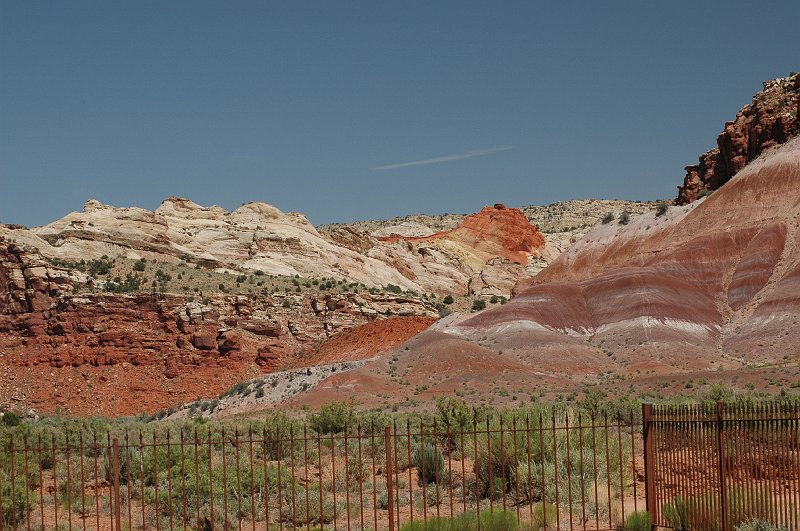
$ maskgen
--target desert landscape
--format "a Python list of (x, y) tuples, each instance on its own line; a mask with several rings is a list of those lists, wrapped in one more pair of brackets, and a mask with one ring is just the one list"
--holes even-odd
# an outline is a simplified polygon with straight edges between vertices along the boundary
[[(315, 227), (301, 214), (287, 214), (265, 203), (249, 203), (232, 212), (171, 197), (153, 212), (138, 208), (114, 208), (89, 199), (83, 209), (43, 227), (2, 227), (2, 407), (32, 414), (150, 414), (196, 400), (211, 400), (238, 383), (308, 367), (309, 379), (303, 385), (243, 401), (227, 400), (212, 415), (253, 413), (262, 409), (315, 407), (332, 400), (351, 399), (362, 407), (430, 407), (436, 397), (459, 396), (466, 400), (510, 405), (533, 398), (565, 399), (600, 389), (616, 398), (662, 397), (720, 383), (776, 394), (800, 386), (798, 316), (798, 215), (798, 80), (796, 76), (770, 81), (726, 126), (717, 141), (719, 147), (701, 156), (698, 166), (689, 166), (675, 201), (641, 203), (603, 200), (568, 201), (543, 207), (510, 208), (498, 203), (471, 215), (418, 216)], [(358, 362), (322, 379), (313, 374), (317, 365)]]
[(0, 1), (0, 531), (264, 530), (513, 531), (787, 531), (800, 529), (800, 79), (787, 38), (795, 30), (797, 6), (683, 5), (373, 4), (167, 3), (157, 4), (84, 2), (46, 5)]

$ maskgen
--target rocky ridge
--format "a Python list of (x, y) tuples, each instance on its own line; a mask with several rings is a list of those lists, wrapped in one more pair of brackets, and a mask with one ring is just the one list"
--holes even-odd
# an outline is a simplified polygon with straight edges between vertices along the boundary
[(800, 73), (796, 72), (787, 77), (763, 82), (763, 90), (755, 95), (751, 103), (743, 107), (737, 114), (734, 120), (726, 123), (724, 129), (717, 138), (717, 147), (701, 155), (698, 164), (686, 167), (686, 174), (683, 184), (679, 189), (675, 204), (682, 205), (687, 204), (698, 199), (701, 195), (718, 189), (763, 152), (773, 146), (781, 144), (800, 134)]
[[(361, 283), (369, 287), (398, 286), (404, 290), (442, 295), (492, 294), (509, 296), (509, 279), (525, 273), (517, 268), (521, 260), (507, 260), (507, 255), (519, 253), (518, 245), (502, 235), (536, 231), (522, 215), (493, 216), (494, 208), (484, 209), (481, 213), (461, 219), (460, 223), (484, 224), (483, 239), (458, 239), (467, 232), (458, 225), (441, 233), (438, 242), (449, 241), (449, 245), (405, 239), (387, 241), (344, 227), (328, 229), (320, 233), (302, 214), (286, 213), (263, 203), (248, 203), (230, 213), (219, 207), (203, 207), (185, 199), (171, 197), (153, 212), (138, 208), (116, 208), (88, 200), (82, 212), (74, 212), (48, 225), (29, 230), (6, 228), (7, 237), (36, 248), (44, 257), (61, 260), (95, 259), (104, 256), (190, 264), (218, 270), (259, 271), (268, 274), (308, 278), (325, 277)], [(525, 247), (525, 260), (548, 255), (545, 240), (537, 240), (537, 245)], [(474, 291), (470, 291), (475, 278), (488, 279)], [(491, 282), (496, 273), (501, 274), (497, 282)]]

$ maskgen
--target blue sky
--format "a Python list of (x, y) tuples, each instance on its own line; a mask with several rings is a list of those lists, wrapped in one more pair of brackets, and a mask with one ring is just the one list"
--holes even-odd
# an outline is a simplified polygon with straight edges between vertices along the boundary
[(416, 213), (470, 212), (497, 201), (516, 206), (577, 198), (673, 198), (685, 167), (713, 145), (718, 131), (766, 80), (800, 69), (799, 2), (438, 2), (96, 1), (0, 1), (0, 222), (39, 225), (58, 218), (92, 198), (118, 206), (156, 207), (170, 194), (232, 209), (257, 199), (287, 210), (305, 212), (315, 224)]

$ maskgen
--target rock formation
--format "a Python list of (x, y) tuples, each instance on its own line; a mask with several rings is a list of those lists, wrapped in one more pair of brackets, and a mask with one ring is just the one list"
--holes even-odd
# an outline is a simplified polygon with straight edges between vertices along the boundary
[[(203, 207), (185, 199), (170, 197), (154, 213), (138, 208), (114, 208), (92, 200), (87, 202), (83, 211), (72, 213), (51, 224), (30, 230), (8, 229), (9, 237), (35, 247), (44, 257), (62, 260), (96, 259), (104, 255), (175, 263), (184, 262), (207, 268), (262, 272), (274, 275), (335, 278), (377, 287), (393, 284), (405, 290), (440, 294), (468, 294), (472, 277), (481, 276), (483, 267), (492, 262), (487, 275), (498, 271), (497, 257), (506, 261), (509, 271), (501, 271), (502, 276), (515, 279), (526, 272), (515, 266), (526, 264), (531, 257), (550, 257), (546, 241), (518, 210), (489, 207), (477, 214), (463, 218), (455, 228), (423, 237), (376, 237), (345, 226), (328, 227), (319, 233), (302, 214), (284, 213), (265, 203), (248, 203), (232, 212), (216, 207)], [(477, 293), (509, 295), (513, 280), (487, 284)]]
[(330, 377), (287, 403), (293, 405), (317, 405), (345, 393), (370, 406), (384, 404), (388, 395), (395, 401), (474, 392), (491, 394), (503, 386), (498, 398), (531, 389), (579, 390), (584, 385), (599, 385), (602, 390), (638, 391), (653, 383), (669, 385), (682, 375), (730, 383), (739, 376), (765, 380), (777, 364), (797, 361), (800, 351), (800, 138), (771, 149), (749, 164), (711, 197), (682, 207), (672, 207), (663, 215), (645, 214), (624, 225), (615, 222), (595, 227), (533, 279), (523, 281), (517, 288), (517, 295), (506, 304), (472, 315), (446, 318), (393, 352), (385, 353), (362, 367)]
[[(73, 294), (73, 290), (89, 282), (89, 276), (52, 265), (32, 250), (0, 237), (0, 407), (24, 406), (44, 413), (64, 409), (76, 414), (128, 415), (157, 410), (199, 396), (212, 397), (241, 380), (297, 364), (298, 352), (313, 348), (344, 330), (397, 316), (419, 316), (429, 320), (437, 314), (434, 305), (418, 297), (385, 293), (275, 294), (228, 295), (218, 294), (198, 300), (171, 294)], [(414, 334), (419, 328), (400, 328), (399, 333)], [(371, 347), (374, 352), (381, 350), (379, 345)]]
[(698, 165), (687, 166), (683, 185), (678, 187), (679, 191), (676, 204), (683, 205), (694, 201), (704, 193), (716, 190), (726, 183), (743, 168), (768, 148), (786, 142), (800, 133), (800, 73), (793, 73), (788, 77), (768, 81), (763, 84), (763, 90), (755, 95), (751, 103), (741, 109), (734, 120), (725, 124), (723, 132), (717, 137), (717, 147), (700, 156)]

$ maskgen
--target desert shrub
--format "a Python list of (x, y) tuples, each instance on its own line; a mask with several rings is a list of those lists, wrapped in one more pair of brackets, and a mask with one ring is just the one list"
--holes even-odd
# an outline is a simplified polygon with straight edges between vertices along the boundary
[(0, 515), (2, 522), (1, 528), (5, 527), (12, 528), (20, 527), (25, 520), (34, 505), (34, 501), (30, 493), (26, 502), (26, 490), (24, 484), (17, 483), (12, 487), (11, 482), (3, 483), (1, 491), (3, 503)]
[(428, 484), (440, 481), (444, 477), (445, 471), (444, 459), (441, 450), (433, 444), (427, 442), (416, 447), (412, 459), (412, 463), (417, 469), (419, 481)]
[(354, 456), (349, 455), (346, 466), (338, 469), (336, 478), (337, 482), (337, 487), (345, 488), (346, 485), (352, 491), (357, 491), (360, 485), (365, 483), (368, 478), (368, 471), (363, 461)]
[(339, 433), (343, 432), (348, 425), (351, 424), (354, 418), (354, 409), (352, 405), (342, 402), (334, 402), (321, 406), (319, 410), (308, 417), (310, 428), (318, 433), (323, 434)]
[(20, 425), (22, 421), (21, 417), (16, 413), (12, 411), (8, 411), (3, 414), (2, 419), (3, 424), (8, 427), (14, 427)]
[(425, 495), (425, 504), (430, 507), (435, 507), (439, 506), (443, 503), (444, 493), (444, 489), (438, 489), (431, 487), (426, 490)]
[(620, 216), (619, 219), (619, 224), (623, 225), (627, 225), (629, 223), (630, 219), (630, 215), (627, 211), (623, 211)]
[(650, 531), (652, 527), (652, 519), (650, 514), (646, 511), (641, 511), (630, 514), (625, 520), (624, 531)]
[(666, 214), (669, 208), (669, 204), (666, 202), (662, 201), (657, 204), (655, 216), (658, 217), (662, 216)]
[(671, 503), (665, 504), (662, 508), (662, 513), (667, 526), (672, 528), (675, 531), (690, 531), (689, 512), (688, 505), (685, 499), (679, 496), (676, 496)]
[(513, 436), (509, 433), (502, 433), (494, 432), (489, 435), (489, 441), (479, 442), (478, 449), (473, 468), (476, 476), (478, 494), (482, 498), (503, 496), (503, 492), (510, 492), (513, 471), (518, 460), (513, 453)]
[(766, 521), (754, 518), (750, 519), (735, 527), (735, 531), (788, 531), (788, 528), (776, 526)]
[[(713, 504), (719, 496), (719, 492), (707, 492), (695, 496), (677, 497), (663, 507), (662, 511), (666, 522), (678, 531), (700, 529), (720, 529), (722, 523), (720, 515), (715, 513), (710, 514), (703, 509)], [(728, 520), (731, 525), (735, 526), (754, 519), (767, 519), (775, 510), (773, 506), (773, 499), (769, 489), (754, 489), (738, 486), (729, 486), (727, 490), (728, 508)], [(745, 506), (749, 510), (742, 510)]]
[(384, 490), (377, 496), (376, 503), (377, 508), (383, 510), (387, 510), (389, 506), (389, 496), (387, 490)]
[(453, 296), (448, 294), (443, 299), (443, 303), (448, 305), (453, 303), (454, 301), (454, 300)]
[(554, 525), (557, 521), (558, 511), (555, 505), (551, 503), (538, 503), (533, 506), (532, 511), (533, 513), (530, 526), (530, 531), (543, 531), (548, 529), (552, 529)]
[(604, 224), (608, 224), (614, 220), (616, 216), (611, 212), (607, 212), (602, 219), (602, 223)]
[(134, 263), (133, 268), (134, 271), (141, 271), (139, 272), (145, 271), (146, 267), (146, 261), (143, 257)]
[(401, 531), (475, 531), (479, 530), (488, 531), (516, 531), (518, 528), (515, 515), (512, 511), (498, 510), (492, 512), (486, 511), (482, 512), (479, 517), (470, 512), (451, 518), (442, 517), (432, 518), (427, 521), (421, 522), (406, 523), (401, 527)]
[(438, 314), (440, 318), (444, 318), (453, 313), (451, 309), (447, 307), (443, 304), (438, 304), (437, 307)]
[(385, 286), (385, 290), (389, 292), (398, 294), (402, 293), (403, 289), (398, 286), (390, 283)]
[(94, 277), (100, 275), (104, 275), (108, 274), (113, 266), (112, 262), (106, 258), (100, 258), (102, 259), (92, 260), (89, 264), (89, 274)]
[(472, 307), (472, 311), (480, 311), (486, 308), (486, 301), (482, 299), (475, 299), (473, 302)]

